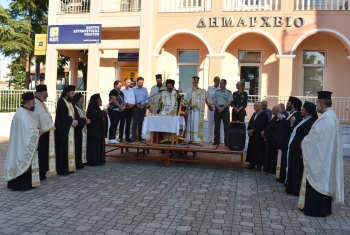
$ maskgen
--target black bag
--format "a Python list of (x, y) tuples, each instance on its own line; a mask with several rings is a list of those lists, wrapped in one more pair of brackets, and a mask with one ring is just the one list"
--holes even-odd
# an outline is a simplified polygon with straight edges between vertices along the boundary
[(289, 135), (289, 129), (286, 128), (288, 128), (283, 121), (289, 121), (287, 120), (283, 120), (279, 125), (274, 138), (272, 142), (272, 146), (278, 149), (283, 150), (284, 150), (288, 149)]

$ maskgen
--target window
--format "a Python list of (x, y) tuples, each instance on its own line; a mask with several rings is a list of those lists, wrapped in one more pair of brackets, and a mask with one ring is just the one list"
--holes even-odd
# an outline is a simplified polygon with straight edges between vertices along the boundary
[[(318, 4), (325, 5), (325, 0), (315, 0), (315, 6), (316, 5), (320, 5)], [(304, 5), (308, 5), (308, 1), (310, 1), (310, 5), (313, 5), (314, 1), (314, 0), (304, 0)]]
[(303, 92), (304, 96), (317, 96), (317, 91), (319, 91), (323, 90), (324, 82), (324, 78), (326, 63), (326, 53), (324, 52), (310, 51), (304, 51), (303, 54)]
[(185, 92), (190, 88), (192, 87), (192, 76), (196, 76), (198, 75), (199, 51), (197, 50), (179, 50), (178, 53), (179, 78), (179, 90), (181, 90), (181, 92)]
[(249, 95), (259, 95), (259, 84), (260, 78), (261, 56), (261, 52), (251, 51), (239, 51), (239, 58), (240, 76), (240, 80), (243, 84), (244, 85), (244, 89), (248, 94)]

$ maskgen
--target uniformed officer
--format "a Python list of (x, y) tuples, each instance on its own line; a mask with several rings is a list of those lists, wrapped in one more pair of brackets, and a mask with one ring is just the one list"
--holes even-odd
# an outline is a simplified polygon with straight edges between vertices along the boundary
[(224, 138), (225, 146), (227, 146), (227, 131), (230, 120), (229, 113), (229, 107), (233, 99), (231, 91), (227, 90), (226, 88), (227, 82), (225, 79), (221, 79), (220, 84), (220, 90), (215, 91), (214, 100), (215, 111), (214, 114), (215, 127), (214, 136), (214, 141), (213, 145), (215, 145), (219, 144), (220, 136), (220, 126), (221, 120), (223, 121), (224, 129)]
[(238, 81), (236, 84), (237, 91), (233, 92), (233, 100), (231, 104), (232, 108), (232, 121), (235, 121), (244, 122), (245, 117), (247, 114), (245, 108), (247, 107), (248, 95), (243, 89), (243, 85), (241, 81)]
[[(214, 142), (214, 130), (215, 126), (214, 115), (215, 107), (213, 101), (215, 93), (218, 90), (220, 90), (220, 84), (219, 86), (220, 80), (221, 79), (217, 76), (215, 77), (214, 78), (214, 84), (213, 86), (209, 86), (206, 93), (206, 100), (207, 108), (208, 130), (207, 141), (210, 142)], [(223, 133), (223, 125), (221, 121), (220, 129), (220, 133), (224, 134)], [(223, 140), (223, 136), (220, 140), (220, 141)]]

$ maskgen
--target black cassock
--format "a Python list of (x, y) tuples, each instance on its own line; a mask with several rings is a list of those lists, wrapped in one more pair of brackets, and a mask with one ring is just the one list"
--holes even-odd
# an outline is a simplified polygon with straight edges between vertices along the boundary
[(66, 99), (62, 97), (58, 100), (57, 105), (55, 123), (55, 128), (56, 128), (55, 132), (56, 148), (56, 162), (57, 174), (67, 174), (69, 173), (68, 164), (68, 134), (71, 126), (73, 122), (73, 118), (69, 115), (68, 107), (66, 105), (64, 99)]
[(332, 214), (332, 198), (333, 197), (322, 194), (317, 191), (311, 186), (307, 180), (306, 180), (305, 201), (304, 209), (303, 210), (304, 214), (308, 216), (319, 217), (325, 217), (331, 214)]
[(260, 112), (254, 121), (254, 119), (256, 115), (256, 113), (253, 114), (249, 122), (247, 129), (248, 130), (254, 129), (253, 135), (249, 137), (249, 141), (248, 145), (246, 158), (246, 162), (250, 162), (250, 166), (255, 166), (256, 163), (258, 167), (261, 167), (263, 163), (264, 149), (264, 141), (262, 137), (261, 138), (261, 133), (264, 129), (266, 126), (268, 122), (268, 117), (266, 113), (265, 112), (261, 112), (261, 114)]
[(272, 145), (272, 141), (273, 141), (276, 134), (277, 129), (280, 123), (281, 123), (278, 118), (276, 114), (272, 119), (267, 125), (264, 131), (265, 140), (264, 152), (263, 171), (269, 173), (276, 174), (277, 157), (278, 153), (278, 149), (273, 146)]
[(49, 162), (48, 157), (49, 159), (49, 145), (50, 131), (48, 131), (46, 132), (40, 136), (39, 140), (38, 151), (39, 170), (40, 172), (40, 180), (45, 179), (46, 177), (46, 173), (48, 170), (48, 166)]
[(303, 159), (299, 156), (302, 156), (301, 143), (304, 138), (309, 132), (312, 126), (316, 119), (311, 118), (306, 121), (297, 128), (295, 135), (291, 143), (289, 148), (288, 167), (287, 179), (285, 184), (287, 193), (296, 195), (297, 196), (299, 195), (304, 168)]
[[(106, 120), (106, 116), (105, 112), (101, 110), (98, 106), (92, 107), (89, 106), (87, 113), (87, 118), (90, 119), (90, 124), (88, 125), (87, 144), (87, 165), (89, 166), (104, 165), (106, 160), (105, 157), (105, 148), (106, 126), (105, 122)], [(90, 101), (91, 103), (91, 98)]]
[(83, 137), (82, 132), (84, 127), (86, 123), (86, 118), (81, 118), (77, 109), (74, 104), (74, 110), (75, 120), (79, 121), (78, 122), (78, 126), (76, 126), (74, 130), (75, 140), (75, 156), (76, 168), (82, 168), (85, 166), (82, 162), (82, 145)]
[(286, 179), (287, 156), (287, 152), (289, 139), (292, 132), (295, 126), (297, 126), (302, 119), (300, 112), (294, 110), (292, 118), (293, 117), (295, 117), (295, 121), (292, 127), (290, 125), (290, 120), (284, 119), (281, 120), (281, 124), (283, 129), (284, 140), (282, 141), (286, 142), (283, 144), (287, 147), (284, 149), (282, 149), (281, 159), (280, 172), (279, 178), (277, 181), (284, 184)]
[(10, 181), (8, 181), (7, 186), (8, 189), (12, 189), (14, 191), (22, 191), (32, 189), (32, 171), (30, 166), (29, 169), (24, 173), (18, 177)]

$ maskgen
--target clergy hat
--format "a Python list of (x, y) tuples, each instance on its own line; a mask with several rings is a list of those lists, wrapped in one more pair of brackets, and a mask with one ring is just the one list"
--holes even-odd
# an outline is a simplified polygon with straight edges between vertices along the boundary
[(200, 78), (197, 76), (192, 76), (192, 82), (198, 82)]
[(47, 86), (44, 84), (39, 84), (41, 85), (37, 85), (36, 88), (36, 92), (40, 92), (47, 91)]
[(174, 87), (175, 81), (171, 79), (167, 79), (166, 82), (166, 86), (168, 84), (172, 84)]
[(155, 75), (156, 79), (162, 79), (162, 74), (157, 74)]
[(316, 109), (316, 105), (315, 104), (308, 101), (305, 101), (303, 106), (305, 110), (306, 109), (310, 114), (311, 116), (312, 114), (312, 117), (316, 120), (318, 117)]
[(22, 102), (32, 100), (34, 99), (34, 94), (31, 92), (25, 92), (27, 93), (23, 93), (22, 96)]
[(82, 93), (79, 92), (75, 94), (73, 98), (72, 104), (74, 105), (77, 104), (77, 103), (80, 99), (82, 97)]
[(75, 86), (73, 85), (68, 85), (64, 86), (61, 96), (61, 98), (66, 96), (66, 92), (76, 91), (75, 90)]
[(328, 91), (321, 91), (317, 92), (318, 94), (318, 99), (327, 99), (331, 100), (331, 96), (332, 92)]
[(295, 97), (291, 96), (290, 96), (288, 101), (294, 104), (296, 110), (300, 111), (302, 106), (302, 101), (299, 99)]

